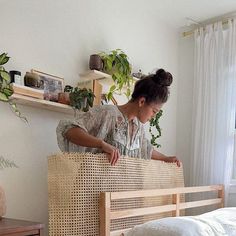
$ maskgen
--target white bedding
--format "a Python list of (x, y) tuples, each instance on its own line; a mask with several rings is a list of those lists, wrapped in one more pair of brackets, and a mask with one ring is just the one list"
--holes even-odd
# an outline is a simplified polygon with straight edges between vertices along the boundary
[(172, 217), (165, 218), (148, 222), (141, 225), (135, 226), (132, 230), (128, 232), (125, 236), (236, 236), (236, 207), (229, 208), (222, 208), (211, 212), (196, 216)]

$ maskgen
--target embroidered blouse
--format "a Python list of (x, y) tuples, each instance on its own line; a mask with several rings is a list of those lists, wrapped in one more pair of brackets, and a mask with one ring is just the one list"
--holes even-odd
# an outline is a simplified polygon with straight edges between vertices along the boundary
[(65, 138), (65, 134), (70, 128), (75, 127), (79, 127), (83, 129), (91, 135), (92, 135), (103, 140), (119, 149), (120, 155), (126, 155), (132, 157), (147, 159), (151, 159), (151, 156), (153, 148), (149, 140), (145, 139), (145, 134), (143, 125), (136, 117), (133, 121), (133, 131), (131, 136), (129, 132), (130, 129), (129, 124), (127, 117), (123, 115), (117, 106), (111, 105), (104, 105), (100, 106), (96, 106), (92, 108), (87, 112), (80, 112), (74, 121), (64, 120), (60, 121), (56, 131), (57, 131), (57, 139), (59, 147), (63, 152), (84, 152), (101, 153), (102, 151), (101, 149), (88, 147), (83, 147), (72, 143), (67, 139)]

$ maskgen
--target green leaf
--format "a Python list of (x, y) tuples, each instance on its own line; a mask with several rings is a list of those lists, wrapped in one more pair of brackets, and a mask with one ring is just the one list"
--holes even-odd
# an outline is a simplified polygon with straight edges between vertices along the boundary
[(131, 93), (131, 90), (128, 88), (126, 92), (126, 97), (129, 98)]
[[(156, 115), (156, 116), (151, 119), (150, 122), (149, 131), (150, 133), (152, 138), (151, 139), (151, 143), (153, 146), (160, 147), (161, 145), (157, 143), (157, 139), (161, 136), (161, 129), (159, 125), (159, 120), (163, 113), (163, 112), (161, 109)], [(156, 128), (157, 134), (158, 135), (154, 135), (152, 129), (152, 127)]]
[(112, 68), (112, 61), (108, 60), (107, 63), (107, 69), (109, 72)]
[(0, 92), (0, 101), (2, 101), (7, 102), (9, 99), (4, 93)]
[(110, 91), (107, 95), (108, 102), (109, 101), (112, 99), (113, 95), (112, 91), (111, 93)]
[(6, 53), (2, 53), (0, 56), (0, 65), (6, 64), (8, 61), (10, 57), (8, 57)]
[(22, 120), (27, 123), (28, 123), (28, 121), (26, 117), (22, 116), (21, 112), (19, 111), (16, 104), (10, 100), (9, 101), (9, 105), (10, 105), (12, 110), (16, 115), (17, 116)]
[(14, 91), (10, 88), (4, 88), (3, 91), (4, 94), (8, 97), (12, 95)]
[(9, 72), (4, 71), (0, 71), (0, 76), (8, 83), (10, 83), (10, 77), (8, 73)]
[(115, 84), (114, 86), (113, 84), (110, 88), (110, 92), (113, 92), (116, 88)]

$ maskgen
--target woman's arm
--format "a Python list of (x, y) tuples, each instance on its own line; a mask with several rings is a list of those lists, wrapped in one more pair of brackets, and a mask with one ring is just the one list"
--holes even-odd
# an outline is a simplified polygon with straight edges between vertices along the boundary
[(151, 159), (156, 160), (158, 160), (166, 162), (172, 162), (176, 163), (179, 168), (181, 164), (181, 162), (174, 156), (172, 156), (168, 157), (159, 152), (155, 150), (153, 150), (152, 154)]
[(70, 129), (65, 133), (65, 137), (71, 142), (77, 145), (86, 147), (99, 148), (108, 154), (108, 159), (111, 164), (111, 165), (115, 165), (119, 158), (120, 157), (119, 150), (113, 146), (107, 143), (103, 140), (95, 137), (91, 135), (81, 128), (77, 127), (75, 127)]
[(65, 133), (65, 137), (71, 142), (77, 145), (85, 147), (100, 148), (102, 148), (102, 140), (91, 135), (81, 128), (77, 127), (73, 127), (75, 128), (71, 128)]

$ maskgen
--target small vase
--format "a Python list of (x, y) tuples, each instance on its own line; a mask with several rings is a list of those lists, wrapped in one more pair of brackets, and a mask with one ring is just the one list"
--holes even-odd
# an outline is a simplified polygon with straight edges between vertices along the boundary
[(68, 105), (70, 104), (70, 100), (69, 95), (71, 93), (67, 92), (62, 92), (58, 93), (58, 103), (60, 103)]
[(96, 54), (92, 54), (94, 55), (90, 55), (89, 66), (89, 67), (91, 70), (95, 70), (102, 71), (103, 67), (103, 62), (100, 56)]
[(6, 213), (6, 200), (5, 193), (2, 187), (0, 185), (0, 220)]

